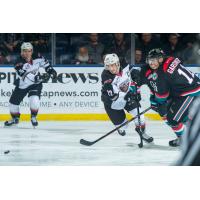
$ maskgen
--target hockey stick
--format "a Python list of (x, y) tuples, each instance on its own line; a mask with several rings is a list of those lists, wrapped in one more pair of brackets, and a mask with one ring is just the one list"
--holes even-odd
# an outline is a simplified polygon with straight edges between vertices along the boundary
[(143, 140), (141, 128), (141, 121), (139, 107), (139, 100), (137, 94), (137, 83), (135, 86), (135, 91), (136, 99), (137, 103), (136, 101), (137, 105), (137, 112), (139, 127), (140, 127), (138, 133), (140, 137), (140, 143), (138, 144), (139, 148), (142, 148), (143, 146)]
[(96, 143), (109, 135), (116, 131), (122, 127), (126, 125), (137, 118), (138, 116), (142, 115), (151, 109), (151, 107), (149, 107), (134, 117), (129, 120), (128, 120), (119, 126), (112, 130), (106, 134), (97, 139), (93, 141), (90, 141), (82, 139), (80, 140), (80, 144), (87, 146), (90, 146)]

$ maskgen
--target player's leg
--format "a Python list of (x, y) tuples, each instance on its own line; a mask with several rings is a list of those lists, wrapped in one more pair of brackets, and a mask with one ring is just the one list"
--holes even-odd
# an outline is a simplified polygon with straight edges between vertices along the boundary
[[(105, 110), (111, 121), (116, 127), (120, 126), (122, 123), (126, 122), (126, 118), (125, 111), (123, 110), (116, 110), (111, 108), (110, 106), (104, 105)], [(119, 134), (123, 136), (126, 134), (125, 129), (128, 127), (126, 126), (122, 127), (118, 130), (118, 132)]]
[(183, 134), (185, 130), (185, 122), (186, 122), (188, 118), (188, 114), (189, 108), (195, 98), (196, 97), (192, 97), (188, 96), (189, 97), (181, 97), (174, 100), (173, 101), (170, 106), (168, 111), (167, 116), (164, 117), (164, 120), (166, 120), (166, 122), (172, 129), (176, 135), (177, 137), (175, 140), (169, 141), (169, 145), (172, 146), (180, 146), (181, 141), (181, 137)]
[[(146, 132), (146, 127), (144, 115), (141, 115), (140, 118), (140, 123), (138, 118), (137, 117), (134, 121), (136, 129), (135, 127), (135, 129), (139, 134), (140, 129), (142, 132), (142, 136), (144, 140), (144, 141), (149, 142), (147, 143), (153, 142), (153, 137), (149, 136)], [(126, 105), (126, 109), (133, 117), (137, 115), (138, 114), (137, 112), (137, 108), (131, 107), (133, 108), (127, 108), (127, 107)], [(132, 110), (129, 110), (130, 109)]]
[(27, 93), (26, 89), (20, 89), (17, 87), (16, 87), (13, 92), (10, 98), (9, 103), (9, 107), (11, 118), (11, 119), (5, 122), (4, 125), (7, 127), (15, 125), (19, 123), (20, 115), (20, 111), (19, 106), (21, 102), (26, 95)]
[(42, 84), (38, 84), (33, 87), (31, 87), (28, 93), (29, 100), (30, 104), (31, 118), (31, 122), (34, 127), (37, 126), (38, 126), (38, 122), (36, 117), (37, 117), (38, 112), (40, 103), (40, 99), (42, 88)]

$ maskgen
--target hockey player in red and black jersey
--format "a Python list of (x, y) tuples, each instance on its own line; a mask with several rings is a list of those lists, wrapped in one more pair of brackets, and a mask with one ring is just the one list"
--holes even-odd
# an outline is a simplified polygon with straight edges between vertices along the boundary
[[(16, 86), (10, 98), (9, 103), (10, 103), (9, 107), (11, 116), (11, 120), (7, 121), (4, 123), (5, 127), (9, 127), (15, 125), (19, 123), (20, 115), (19, 106), (22, 101), (27, 94), (29, 99), (30, 104), (31, 116), (31, 120), (32, 124), (35, 128), (38, 124), (36, 117), (39, 109), (39, 105), (42, 88), (42, 82), (46, 82), (50, 77), (55, 78), (56, 78), (57, 74), (48, 61), (43, 57), (34, 57), (33, 54), (33, 47), (31, 43), (27, 42), (26, 42), (21, 45), (21, 55), (19, 59), (16, 63), (15, 65), (15, 69), (17, 74), (17, 78), (14, 84)], [(44, 69), (42, 70), (47, 73), (41, 73), (40, 69)]]
[[(141, 98), (139, 88), (136, 89), (135, 83), (131, 80), (130, 71), (130, 66), (128, 65), (125, 67), (120, 66), (119, 58), (115, 53), (105, 55), (104, 64), (105, 68), (102, 73), (101, 77), (102, 81), (102, 95), (101, 97), (104, 104), (105, 110), (113, 124), (117, 127), (126, 121), (126, 116), (125, 111), (129, 112), (133, 116), (137, 115), (137, 106), (140, 106), (139, 102)], [(138, 118), (134, 121), (136, 126), (135, 131), (142, 133), (143, 140), (149, 143), (153, 141), (153, 138), (146, 134), (145, 129), (145, 120), (143, 115), (142, 115), (139, 122)], [(124, 136), (126, 133), (125, 131), (126, 127), (123, 127), (117, 131), (120, 135)]]
[(178, 58), (170, 57), (166, 57), (164, 53), (161, 49), (152, 49), (149, 53), (146, 60), (147, 65), (143, 66), (138, 74), (134, 71), (134, 78), (140, 85), (147, 84), (151, 91), (150, 100), (152, 109), (159, 113), (160, 115), (173, 130), (177, 137), (176, 139), (169, 142), (169, 146), (179, 146), (181, 142), (181, 137), (184, 131), (184, 124), (187, 120), (189, 108), (195, 98), (200, 95), (200, 79), (193, 73), (184, 67), (182, 61)]

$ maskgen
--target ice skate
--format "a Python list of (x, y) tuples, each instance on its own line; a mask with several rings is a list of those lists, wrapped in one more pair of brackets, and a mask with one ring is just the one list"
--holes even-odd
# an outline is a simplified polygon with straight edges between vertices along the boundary
[(139, 129), (141, 128), (137, 127), (135, 129), (137, 133), (138, 131), (139, 135), (141, 131), (142, 137), (142, 138), (145, 142), (149, 143), (153, 142), (153, 137), (152, 137), (145, 133), (145, 129), (143, 128)]
[(38, 124), (37, 120), (35, 116), (32, 116), (31, 118), (31, 122), (34, 128), (37, 126), (38, 126)]
[(169, 146), (173, 147), (177, 147), (181, 145), (181, 138), (179, 137), (173, 140), (169, 141)]
[(19, 122), (19, 118), (18, 117), (14, 117), (10, 120), (6, 121), (5, 120), (4, 127), (10, 127), (17, 126), (17, 125)]

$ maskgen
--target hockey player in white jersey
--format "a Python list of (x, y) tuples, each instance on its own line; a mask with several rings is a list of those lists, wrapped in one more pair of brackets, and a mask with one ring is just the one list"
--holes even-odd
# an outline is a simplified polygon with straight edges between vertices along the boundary
[[(102, 73), (101, 77), (102, 81), (102, 95), (101, 97), (104, 104), (105, 110), (113, 124), (117, 127), (126, 121), (126, 116), (125, 111), (129, 112), (131, 115), (136, 116), (138, 113), (137, 106), (140, 106), (139, 102), (141, 99), (139, 88), (136, 89), (136, 85), (131, 79), (130, 67), (128, 64), (126, 67), (120, 66), (119, 59), (117, 55), (113, 53), (114, 54), (108, 54), (105, 56), (104, 63), (105, 68)], [(143, 132), (142, 133), (143, 140), (149, 143), (153, 141), (153, 138), (146, 134), (144, 114), (140, 116), (140, 122), (138, 118), (134, 121), (136, 126), (135, 130), (139, 133)], [(126, 134), (125, 129), (126, 127), (122, 128), (118, 130), (118, 133), (123, 136)]]
[[(28, 42), (24, 42), (21, 46), (21, 54), (20, 59), (16, 62), (15, 67), (16, 72), (17, 74), (17, 78), (14, 84), (16, 86), (13, 92), (9, 101), (9, 107), (11, 116), (11, 120), (7, 121), (3, 124), (7, 127), (15, 125), (19, 123), (20, 115), (20, 113), (19, 106), (22, 101), (27, 94), (30, 102), (31, 120), (32, 124), (35, 128), (38, 124), (36, 117), (38, 113), (39, 107), (40, 98), (42, 89), (42, 82), (46, 81), (51, 77), (54, 79), (57, 75), (56, 71), (54, 70), (50, 64), (45, 58), (41, 57), (33, 57), (33, 48), (32, 44)], [(45, 73), (41, 74), (39, 70), (43, 68), (43, 69)]]

